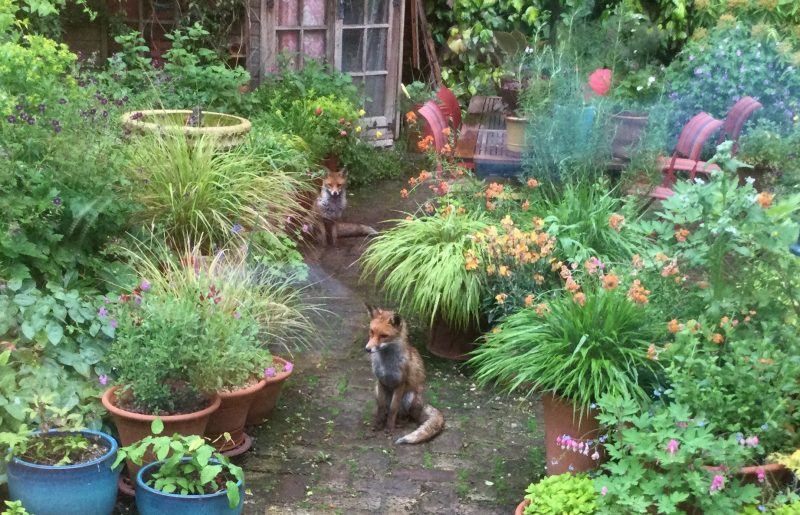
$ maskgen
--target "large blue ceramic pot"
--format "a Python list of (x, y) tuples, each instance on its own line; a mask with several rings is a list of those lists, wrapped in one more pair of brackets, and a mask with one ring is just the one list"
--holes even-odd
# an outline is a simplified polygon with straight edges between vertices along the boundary
[[(230, 509), (227, 496), (227, 491), (223, 490), (212, 494), (198, 495), (185, 495), (164, 493), (145, 484), (145, 479), (160, 466), (162, 462), (156, 461), (142, 467), (137, 475), (136, 488), (136, 504), (139, 515), (240, 515), (242, 511), (244, 495), (244, 488), (243, 481), (238, 481), (237, 485), (239, 489), (240, 499), (238, 506)], [(192, 461), (190, 458), (184, 458), (184, 462)]]
[(53, 431), (47, 434), (58, 435), (80, 434), (89, 438), (101, 438), (110, 448), (103, 456), (91, 461), (73, 465), (55, 466), (30, 463), (14, 456), (8, 465), (8, 485), (11, 500), (19, 500), (30, 513), (38, 515), (110, 515), (115, 507), (120, 467), (113, 471), (111, 465), (115, 460), (118, 447), (116, 441), (110, 436), (101, 432), (88, 430), (73, 432), (65, 432)]

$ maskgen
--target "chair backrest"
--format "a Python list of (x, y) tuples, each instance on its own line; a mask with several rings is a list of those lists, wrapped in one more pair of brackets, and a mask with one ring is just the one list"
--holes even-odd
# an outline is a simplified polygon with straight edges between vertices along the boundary
[(701, 112), (690, 119), (681, 132), (675, 150), (675, 155), (693, 160), (698, 160), (704, 145), (708, 138), (722, 126), (723, 122), (714, 118), (707, 113)]
[(462, 119), (461, 118), (461, 109), (457, 98), (451, 90), (445, 86), (442, 86), (437, 93), (437, 98), (442, 102), (441, 109), (445, 116), (450, 118), (454, 129), (460, 129)]
[(418, 111), (419, 115), (424, 119), (426, 123), (423, 131), (423, 135), (428, 136), (432, 136), (434, 144), (434, 148), (438, 153), (448, 141), (442, 131), (448, 127), (446, 119), (439, 106), (435, 101), (427, 101)]
[(717, 143), (720, 143), (727, 138), (734, 142), (732, 149), (734, 153), (738, 150), (738, 141), (744, 125), (752, 114), (757, 110), (763, 107), (762, 104), (752, 97), (746, 96), (736, 102), (727, 114), (723, 122), (722, 130), (718, 139)]

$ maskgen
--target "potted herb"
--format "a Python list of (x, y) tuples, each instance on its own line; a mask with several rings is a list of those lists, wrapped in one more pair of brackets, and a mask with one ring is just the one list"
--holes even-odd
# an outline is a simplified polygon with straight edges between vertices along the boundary
[[(79, 430), (55, 430), (53, 425), (57, 420), (69, 423), (68, 411), (48, 405), (45, 399), (40, 399), (32, 409), (38, 413), (29, 413), (47, 421), (39, 424), (39, 431), (31, 432), (24, 424), (17, 433), (0, 433), (0, 445), (8, 449), (7, 477), (10, 499), (20, 501), (25, 508), (38, 515), (106, 515), (112, 512), (115, 504), (120, 471), (114, 463), (117, 456), (117, 443), (112, 437), (102, 432), (85, 429)], [(8, 359), (8, 351), (0, 356)]]
[(467, 255), (481, 252), (470, 236), (484, 230), (488, 224), (485, 216), (476, 212), (458, 213), (448, 209), (436, 214), (399, 220), (396, 226), (376, 237), (362, 256), (362, 278), (370, 277), (383, 286), (389, 296), (397, 300), (399, 311), (417, 314), (428, 320), (432, 326), (428, 348), (433, 354), (454, 359), (466, 359), (466, 354), (472, 347), (479, 325), (481, 286), (480, 276), (470, 272), (467, 261)]
[(594, 487), (593, 480), (583, 474), (561, 474), (545, 477), (537, 483), (532, 483), (527, 487), (525, 499), (517, 508), (515, 515), (559, 515), (565, 513), (577, 515), (592, 515), (596, 513), (597, 506), (596, 502), (598, 495)]
[(482, 344), (474, 351), (469, 363), (476, 367), (476, 378), (479, 384), (495, 383), (510, 391), (522, 390), (527, 393), (543, 392), (546, 454), (548, 474), (594, 469), (600, 457), (596, 443), (598, 427), (592, 407), (604, 393), (626, 393), (643, 402), (648, 396), (642, 385), (658, 367), (658, 363), (648, 358), (648, 348), (658, 333), (646, 303), (648, 291), (637, 281), (632, 283), (630, 288), (622, 288), (618, 275), (589, 262), (590, 269), (582, 285), (577, 282), (578, 275), (565, 266), (560, 269), (565, 282), (565, 292), (555, 295), (549, 303), (541, 303), (510, 315), (493, 331), (486, 335)]
[(157, 418), (151, 424), (151, 434), (133, 444), (120, 449), (114, 465), (118, 465), (127, 459), (139, 465), (143, 464), (147, 455), (154, 455), (159, 459), (142, 467), (136, 477), (136, 503), (138, 512), (142, 515), (160, 515), (166, 513), (177, 515), (193, 515), (199, 513), (212, 513), (222, 515), (236, 515), (242, 512), (244, 489), (244, 474), (241, 468), (231, 463), (228, 457), (221, 454), (197, 435), (185, 436), (174, 434), (170, 436), (158, 436), (165, 430), (161, 420)]

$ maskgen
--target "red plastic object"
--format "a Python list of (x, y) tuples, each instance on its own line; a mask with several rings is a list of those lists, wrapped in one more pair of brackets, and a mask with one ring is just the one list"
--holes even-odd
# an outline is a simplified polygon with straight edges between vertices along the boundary
[(418, 113), (426, 122), (423, 131), (423, 136), (433, 136), (434, 148), (438, 153), (447, 142), (445, 135), (443, 134), (443, 130), (448, 127), (447, 121), (438, 104), (433, 101), (428, 101), (419, 109)]
[(688, 179), (693, 180), (698, 172), (705, 173), (715, 170), (719, 170), (718, 166), (697, 160), (707, 139), (722, 126), (723, 122), (714, 118), (707, 113), (701, 112), (693, 117), (685, 126), (681, 132), (674, 152), (671, 158), (661, 158), (660, 164), (664, 173), (664, 180), (660, 188), (650, 194), (656, 198), (663, 198), (672, 194), (662, 190), (669, 190), (677, 180), (675, 172), (680, 171), (688, 172)]
[(762, 104), (752, 97), (746, 96), (735, 103), (729, 111), (723, 122), (721, 133), (717, 141), (718, 144), (727, 139), (734, 141), (732, 149), (734, 155), (738, 149), (738, 141), (744, 125), (752, 114), (757, 110), (763, 108)]
[(445, 86), (442, 86), (437, 93), (437, 98), (443, 103), (440, 107), (443, 114), (452, 121), (452, 125), (454, 129), (460, 129), (462, 120), (461, 115), (461, 109), (457, 98), (451, 90)]

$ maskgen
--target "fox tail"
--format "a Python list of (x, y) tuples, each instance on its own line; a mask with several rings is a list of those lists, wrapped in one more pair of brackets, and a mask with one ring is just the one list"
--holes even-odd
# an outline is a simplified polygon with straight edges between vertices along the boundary
[(424, 405), (420, 419), (421, 424), (416, 430), (402, 437), (395, 441), (396, 444), (415, 444), (427, 441), (438, 435), (444, 428), (445, 422), (442, 413), (437, 409), (430, 405)]
[(338, 234), (339, 237), (371, 236), (377, 234), (377, 232), (373, 227), (363, 224), (343, 222), (336, 222)]

